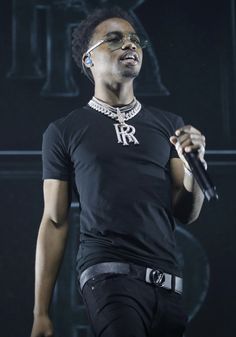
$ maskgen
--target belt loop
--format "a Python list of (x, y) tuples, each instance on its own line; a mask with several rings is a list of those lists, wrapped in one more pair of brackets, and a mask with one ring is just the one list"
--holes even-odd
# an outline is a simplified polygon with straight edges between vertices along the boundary
[(175, 291), (176, 281), (176, 277), (173, 275), (171, 275), (171, 287), (173, 291)]

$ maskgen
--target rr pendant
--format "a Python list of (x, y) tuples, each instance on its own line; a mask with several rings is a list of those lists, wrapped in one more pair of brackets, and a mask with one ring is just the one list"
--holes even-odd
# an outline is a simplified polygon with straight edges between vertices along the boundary
[(120, 124), (121, 123), (118, 123), (114, 124), (118, 141), (118, 143), (122, 143), (125, 146), (129, 145), (129, 143), (139, 144), (139, 143), (136, 137), (134, 136), (135, 132), (136, 131), (134, 126), (124, 123)]

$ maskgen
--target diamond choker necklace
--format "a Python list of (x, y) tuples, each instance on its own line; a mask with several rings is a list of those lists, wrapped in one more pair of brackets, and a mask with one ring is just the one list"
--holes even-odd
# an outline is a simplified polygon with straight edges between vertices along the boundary
[(139, 101), (134, 97), (133, 101), (129, 104), (122, 107), (115, 107), (111, 106), (106, 103), (101, 101), (94, 97), (87, 103), (90, 107), (98, 111), (119, 122), (114, 124), (115, 129), (117, 137), (117, 142), (124, 145), (128, 145), (133, 142), (135, 145), (139, 144), (138, 139), (134, 136), (136, 129), (135, 131), (135, 127), (126, 123), (125, 122), (133, 117), (138, 114), (142, 107)]

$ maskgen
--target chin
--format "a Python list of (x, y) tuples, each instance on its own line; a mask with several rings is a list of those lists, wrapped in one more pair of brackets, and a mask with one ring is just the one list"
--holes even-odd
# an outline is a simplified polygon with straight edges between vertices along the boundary
[(139, 70), (135, 69), (127, 68), (129, 69), (125, 69), (121, 72), (121, 76), (124, 78), (128, 79), (132, 79), (136, 78), (139, 74)]

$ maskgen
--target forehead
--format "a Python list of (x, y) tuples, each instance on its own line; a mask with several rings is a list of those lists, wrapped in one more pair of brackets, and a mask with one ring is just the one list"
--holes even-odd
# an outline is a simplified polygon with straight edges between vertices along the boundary
[(135, 31), (131, 24), (127, 21), (123, 19), (119, 18), (112, 18), (105, 20), (98, 25), (95, 29), (93, 34), (93, 38), (100, 38), (107, 34), (108, 33), (114, 31), (119, 31), (124, 33), (135, 32)]

